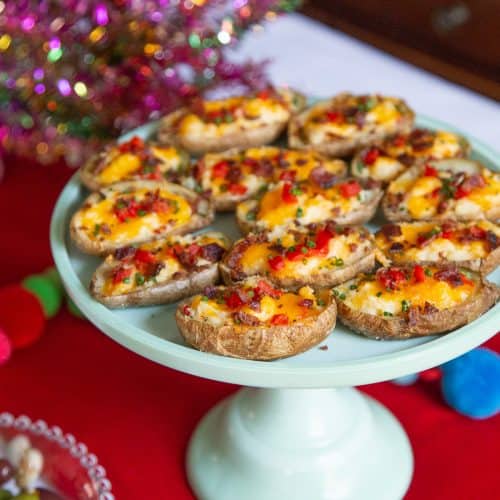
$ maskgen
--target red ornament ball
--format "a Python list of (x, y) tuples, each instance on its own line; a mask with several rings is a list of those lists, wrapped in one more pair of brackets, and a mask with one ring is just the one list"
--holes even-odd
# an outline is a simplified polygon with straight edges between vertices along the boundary
[[(0, 365), (6, 362), (10, 358), (12, 350), (11, 342), (5, 332), (0, 328)], [(1, 478), (1, 472), (0, 473), (0, 480)], [(1, 471), (1, 466), (0, 470)]]
[(0, 288), (0, 327), (8, 337), (13, 349), (17, 349), (27, 347), (34, 343), (42, 334), (45, 324), (45, 318), (43, 306), (34, 294), (27, 290), (19, 284), (13, 284)]

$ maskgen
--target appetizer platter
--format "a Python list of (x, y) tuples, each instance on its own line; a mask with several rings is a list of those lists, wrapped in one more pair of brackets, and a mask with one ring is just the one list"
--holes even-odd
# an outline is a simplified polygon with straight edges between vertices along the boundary
[[(344, 498), (401, 498), (409, 483), (412, 467), (411, 450), (403, 430), (386, 409), (352, 389), (331, 389), (385, 380), (435, 366), (480, 344), (495, 333), (499, 326), (500, 202), (500, 162), (492, 150), (447, 125), (417, 116), (402, 99), (371, 94), (357, 96), (342, 94), (307, 106), (299, 92), (271, 90), (256, 95), (199, 102), (134, 131), (84, 166), (66, 186), (56, 206), (51, 227), (51, 242), (55, 261), (70, 295), (91, 321), (120, 344), (158, 363), (199, 376), (266, 389), (244, 389), (212, 410), (195, 431), (188, 453), (188, 477), (198, 497), (212, 499), (245, 498), (246, 489), (266, 500), (281, 496), (329, 498), (329, 491), (348, 477)], [(312, 422), (314, 411), (325, 424), (319, 451), (313, 430), (304, 432), (304, 422)], [(305, 457), (280, 452), (280, 447), (298, 433), (304, 434), (297, 446)], [(211, 478), (223, 478), (236, 471), (222, 497)], [(273, 466), (250, 450), (262, 446), (261, 439), (271, 443), (266, 452)], [(324, 454), (344, 457), (332, 471)], [(383, 470), (379, 464), (397, 463), (398, 474)], [(288, 149), (283, 142), (270, 144), (280, 133), (288, 135)], [(326, 427), (332, 417), (341, 425), (337, 430)], [(326, 475), (333, 477), (330, 488), (322, 488)], [(243, 416), (249, 411), (254, 415), (251, 422)], [(282, 426), (290, 413), (297, 416)], [(363, 447), (355, 440), (364, 435)], [(246, 428), (257, 433), (251, 439)], [(207, 459), (217, 454), (217, 463)]]

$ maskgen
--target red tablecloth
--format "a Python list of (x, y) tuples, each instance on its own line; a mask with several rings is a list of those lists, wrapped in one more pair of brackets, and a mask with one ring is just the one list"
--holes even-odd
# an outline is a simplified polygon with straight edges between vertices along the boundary
[[(202, 415), (219, 400), (235, 390), (234, 386), (196, 378), (159, 366), (124, 349), (101, 333), (88, 322), (72, 316), (65, 310), (48, 322), (46, 333), (40, 342), (28, 350), (17, 352), (7, 365), (0, 367), (0, 410), (44, 419), (51, 424), (57, 424), (87, 444), (106, 468), (118, 500), (159, 499), (192, 499), (184, 471), (184, 453), (189, 436)], [(500, 417), (482, 421), (472, 421), (457, 414), (442, 402), (437, 384), (422, 383), (409, 387), (399, 387), (386, 382), (362, 388), (392, 410), (407, 430), (415, 453), (415, 473), (407, 500), (488, 500), (499, 497), (500, 481), (498, 470), (498, 454), (500, 439)], [(56, 197), (72, 172), (64, 166), (40, 166), (21, 159), (7, 160), (7, 175), (0, 187), (0, 257), (2, 265), (0, 285), (19, 281), (28, 274), (39, 272), (52, 263), (48, 237), (49, 220)], [(488, 343), (490, 347), (500, 350), (500, 340), (499, 336)]]

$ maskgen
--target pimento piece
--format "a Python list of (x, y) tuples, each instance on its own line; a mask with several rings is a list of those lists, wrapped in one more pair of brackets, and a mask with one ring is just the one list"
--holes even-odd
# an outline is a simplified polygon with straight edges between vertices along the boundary
[(424, 168), (424, 176), (429, 177), (438, 177), (438, 170), (433, 167), (427, 164), (426, 164)]
[(260, 296), (262, 294), (271, 296), (273, 298), (279, 298), (282, 294), (283, 293), (279, 290), (274, 288), (267, 282), (263, 280), (259, 280), (259, 281), (255, 290)]
[(137, 262), (148, 264), (156, 262), (156, 258), (154, 254), (151, 252), (142, 249), (138, 249), (135, 254), (133, 259)]
[(287, 316), (284, 314), (276, 314), (271, 317), (270, 322), (272, 325), (283, 326), (288, 325), (289, 321)]
[(357, 196), (360, 192), (361, 191), (361, 187), (359, 183), (355, 180), (351, 180), (349, 181), (338, 185), (341, 195), (345, 198), (349, 198)]
[(405, 145), (406, 144), (406, 140), (405, 136), (399, 135), (392, 140), (392, 144), (397, 147), (401, 147)]
[(124, 280), (130, 277), (132, 273), (133, 269), (131, 268), (127, 268), (120, 266), (113, 271), (112, 277), (112, 281), (114, 285), (124, 282)]
[(276, 255), (268, 260), (269, 267), (274, 271), (278, 271), (284, 268), (285, 264), (285, 262), (284, 258), (280, 255)]
[(425, 271), (423, 267), (419, 265), (415, 265), (413, 271), (413, 276), (416, 282), (419, 283), (424, 282), (426, 278), (425, 273)]
[(288, 182), (285, 182), (282, 189), (282, 199), (285, 203), (289, 204), (293, 204), (297, 203), (297, 196), (293, 194), (292, 190), (293, 190), (292, 184)]
[(385, 289), (394, 290), (403, 282), (407, 280), (405, 273), (401, 270), (397, 268), (382, 268), (377, 271), (376, 276), (379, 282)]
[(217, 163), (212, 167), (212, 177), (217, 178), (225, 178), (229, 172), (230, 168), (229, 162), (225, 161), (221, 161)]
[(192, 311), (188, 304), (186, 304), (182, 307), (182, 311), (183, 315), (187, 316), (191, 316), (192, 315)]
[(337, 111), (327, 111), (325, 114), (326, 117), (329, 122), (337, 122), (337, 123), (342, 121), (343, 117), (342, 113), (341, 113)]
[(228, 190), (231, 194), (238, 195), (242, 195), (246, 193), (248, 189), (246, 186), (239, 184), (230, 184)]
[(280, 174), (279, 179), (280, 180), (292, 182), (294, 181), (297, 173), (295, 170), (285, 170)]
[(130, 152), (134, 153), (144, 148), (144, 144), (143, 140), (139, 137), (138, 136), (134, 136), (133, 138), (126, 142), (121, 144), (118, 149), (122, 153), (126, 153)]
[(380, 151), (376, 148), (370, 148), (365, 154), (363, 157), (363, 162), (367, 165), (373, 165), (376, 161), (380, 155)]
[(235, 309), (239, 308), (244, 305), (244, 302), (240, 296), (237, 292), (232, 292), (229, 296), (225, 298), (226, 305), (231, 309)]
[(334, 236), (332, 232), (326, 228), (319, 230), (316, 235), (314, 253), (322, 255), (326, 255), (328, 252), (329, 242)]

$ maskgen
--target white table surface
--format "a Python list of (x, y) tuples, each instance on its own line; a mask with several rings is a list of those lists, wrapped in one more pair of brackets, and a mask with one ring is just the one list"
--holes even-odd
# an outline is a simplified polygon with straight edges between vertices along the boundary
[(270, 59), (269, 74), (275, 84), (287, 84), (311, 95), (327, 96), (346, 90), (356, 93), (377, 92), (403, 97), (418, 112), (452, 124), (500, 151), (500, 104), (495, 101), (427, 72), (331, 28), (299, 14), (291, 14), (265, 24), (265, 29), (249, 33), (231, 55), (236, 60), (251, 58), (255, 60)]

